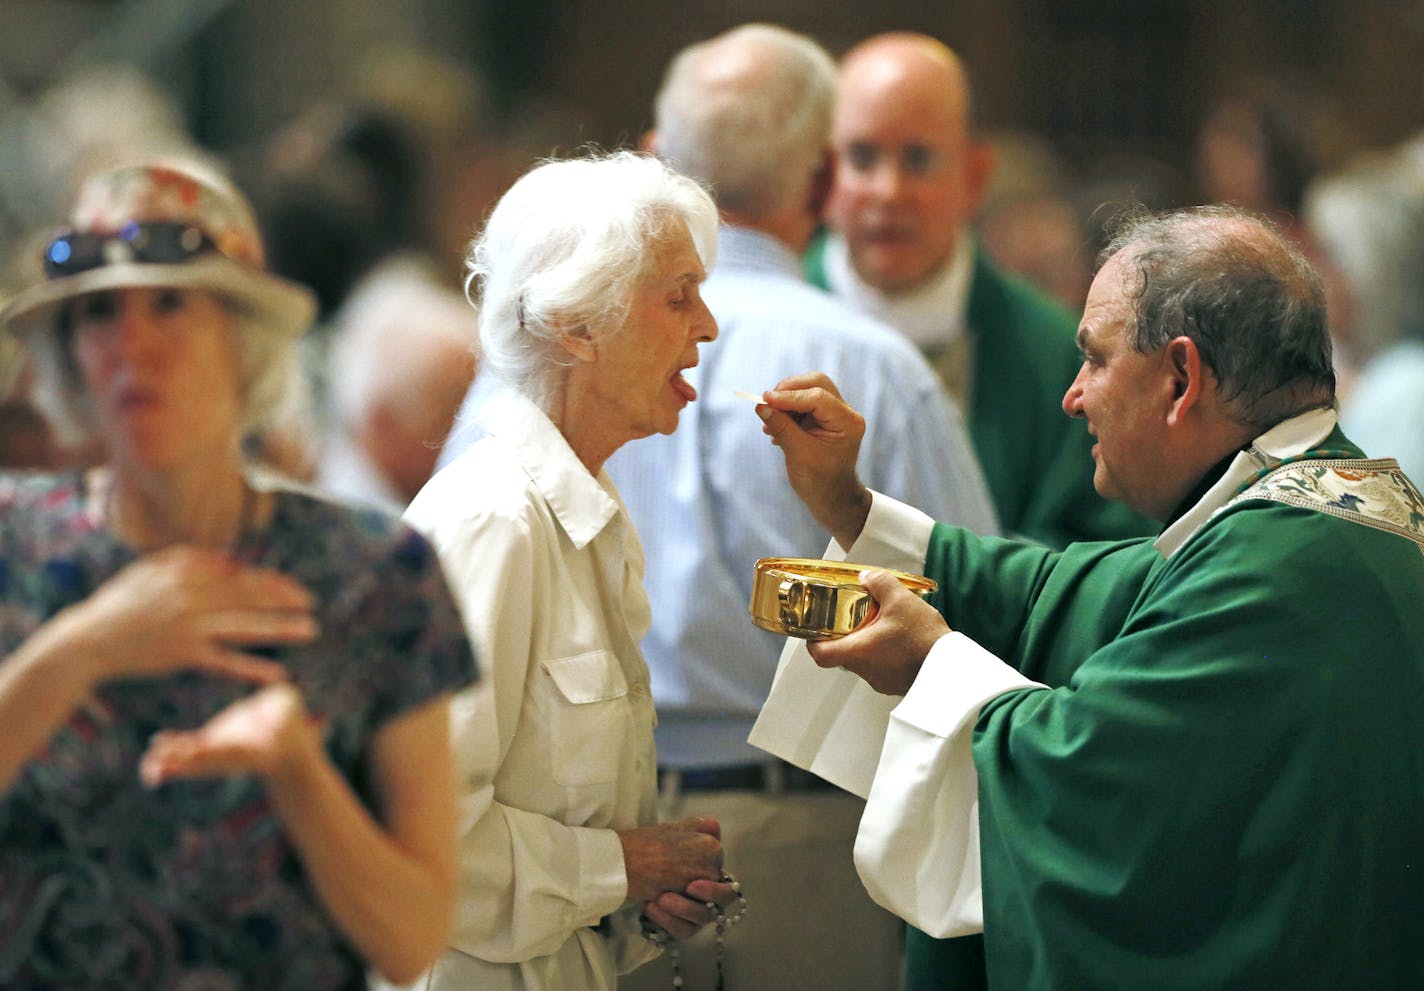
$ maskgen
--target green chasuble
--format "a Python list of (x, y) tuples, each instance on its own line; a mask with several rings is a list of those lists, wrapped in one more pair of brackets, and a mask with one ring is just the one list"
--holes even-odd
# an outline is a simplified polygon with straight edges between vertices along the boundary
[[(1071, 313), (1024, 282), (1000, 272), (981, 250), (975, 252), (965, 322), (973, 350), (966, 424), (1004, 531), (1057, 548), (1079, 540), (1104, 540), (1155, 534), (1157, 525), (1118, 503), (1101, 498), (1093, 484), (1095, 465), (1085, 421), (1067, 417), (1060, 404), (1082, 361), (1076, 345), (1076, 319)], [(926, 969), (935, 974), (954, 973), (962, 975), (952, 983), (917, 983), (917, 969), (911, 966), (905, 991), (975, 991), (984, 987), (982, 937), (935, 941), (910, 927), (906, 940), (922, 957), (935, 955), (941, 965)], [(811, 245), (802, 263), (809, 282), (830, 289), (824, 261), (828, 236), (824, 231)]]
[[(1082, 362), (1075, 341), (1076, 317), (1022, 281), (999, 272), (981, 251), (976, 251), (965, 320), (973, 351), (966, 422), (1004, 531), (1060, 548), (1075, 540), (1115, 539), (1156, 533), (1156, 524), (1098, 495), (1093, 484), (1092, 440), (1083, 421), (1067, 417), (1060, 405)], [(814, 241), (803, 262), (809, 282), (829, 289), (824, 261), (825, 235)]]
[[(952, 626), (1046, 687), (1007, 691), (983, 705), (972, 735), (978, 781), (985, 959), (991, 989), (1120, 989), (1124, 991), (1415, 988), (1424, 987), (1424, 502), (1391, 462), (1292, 461), (1221, 509), (1166, 559), (1147, 540), (1077, 545), (1058, 553), (936, 525), (924, 569), (941, 583), (934, 600)], [(969, 940), (935, 941), (914, 932), (907, 951), (907, 988), (970, 988), (946, 964), (964, 964)], [(1336, 431), (1324, 446), (1360, 457)], [(1388, 513), (1361, 516), (1383, 496)]]

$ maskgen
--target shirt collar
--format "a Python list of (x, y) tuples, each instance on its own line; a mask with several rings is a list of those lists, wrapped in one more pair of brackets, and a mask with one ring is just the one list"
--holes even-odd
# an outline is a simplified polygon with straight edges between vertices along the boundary
[(1205, 491), (1197, 501), (1168, 524), (1153, 544), (1165, 559), (1180, 549), (1214, 512), (1233, 498), (1259, 471), (1273, 467), (1284, 459), (1301, 454), (1318, 445), (1335, 430), (1337, 415), (1334, 409), (1315, 409), (1299, 415), (1276, 425), (1233, 456), (1223, 469), (1219, 466), (1204, 477), (1209, 479), (1218, 469), (1221, 475)]
[(894, 327), (921, 348), (942, 344), (963, 336), (973, 269), (974, 239), (969, 229), (962, 229), (956, 237), (954, 253), (946, 264), (923, 285), (901, 293), (885, 293), (863, 282), (853, 269), (845, 239), (836, 232), (828, 237), (825, 250), (825, 273), (830, 288), (854, 308), (872, 315)]
[(762, 274), (774, 272), (791, 276), (799, 281), (802, 277), (799, 260), (793, 251), (772, 235), (748, 227), (724, 224), (719, 229), (717, 261), (713, 272), (751, 272)]
[(504, 387), (491, 397), (484, 423), (486, 431), (510, 444), (516, 457), (576, 548), (581, 550), (621, 514), (622, 508), (606, 471), (601, 471), (596, 479), (575, 455), (567, 441), (544, 412), (528, 398), (512, 388)]

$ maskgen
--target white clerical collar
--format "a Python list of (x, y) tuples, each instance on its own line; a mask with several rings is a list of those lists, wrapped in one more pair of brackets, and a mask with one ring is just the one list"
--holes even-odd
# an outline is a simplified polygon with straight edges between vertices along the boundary
[(1286, 458), (1301, 454), (1317, 446), (1336, 428), (1337, 414), (1334, 409), (1315, 409), (1289, 419), (1272, 428), (1235, 456), (1225, 473), (1192, 508), (1166, 528), (1153, 544), (1165, 559), (1181, 547), (1214, 512), (1238, 494), (1257, 472), (1274, 466)]
[(836, 233), (828, 239), (824, 255), (826, 276), (831, 290), (853, 308), (872, 315), (898, 330), (923, 350), (960, 338), (964, 333), (973, 265), (974, 243), (972, 234), (965, 228), (955, 238), (955, 250), (948, 263), (922, 286), (901, 293), (887, 294), (863, 282), (854, 271), (844, 239)]

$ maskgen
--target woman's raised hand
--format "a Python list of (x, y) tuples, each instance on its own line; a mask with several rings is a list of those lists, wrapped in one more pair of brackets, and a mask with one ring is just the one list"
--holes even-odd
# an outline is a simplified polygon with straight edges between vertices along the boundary
[(289, 683), (274, 683), (230, 705), (199, 728), (189, 731), (165, 731), (155, 734), (140, 763), (140, 775), (150, 787), (172, 778), (252, 774), (274, 780), (312, 758), (320, 749), (320, 737), (297, 688)]
[(238, 564), (221, 552), (189, 547), (172, 547), (144, 556), (112, 576), (88, 598), (60, 615), (82, 648), (74, 653), (94, 684), (116, 677), (156, 676), (187, 668), (262, 683), (284, 680), (286, 673), (282, 665), (247, 652), (247, 647), (309, 643), (319, 635), (310, 594), (300, 583), (280, 572)]

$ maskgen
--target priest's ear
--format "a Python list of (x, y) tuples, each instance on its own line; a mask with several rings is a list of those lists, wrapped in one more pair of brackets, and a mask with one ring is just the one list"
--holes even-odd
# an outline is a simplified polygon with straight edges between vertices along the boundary
[(1171, 390), (1168, 422), (1174, 425), (1178, 423), (1205, 398), (1206, 377), (1211, 371), (1203, 362), (1196, 342), (1185, 335), (1171, 339), (1164, 347), (1163, 356)]
[(993, 147), (987, 142), (972, 140), (965, 154), (962, 197), (971, 215), (977, 215), (985, 197), (996, 167), (996, 155)]
[(658, 146), (658, 131), (654, 128), (646, 131), (640, 140), (638, 146), (639, 150), (650, 155), (657, 156), (659, 151)]

